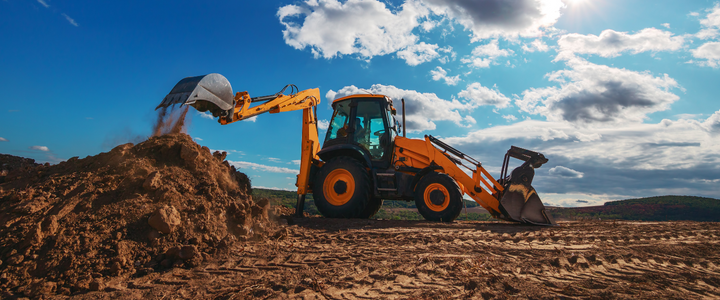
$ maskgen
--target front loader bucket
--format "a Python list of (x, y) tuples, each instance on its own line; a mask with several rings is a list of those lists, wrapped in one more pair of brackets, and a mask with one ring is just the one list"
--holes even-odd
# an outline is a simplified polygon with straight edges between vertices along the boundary
[(546, 211), (542, 202), (531, 184), (534, 176), (534, 170), (533, 161), (528, 161), (512, 171), (509, 181), (500, 201), (500, 209), (507, 219), (518, 222), (537, 225), (557, 225), (555, 221)]
[(185, 78), (178, 82), (171, 91), (155, 109), (164, 108), (177, 104), (184, 105), (190, 105), (202, 112), (209, 110), (214, 116), (222, 115), (234, 108), (234, 101), (232, 88), (228, 80), (222, 75), (216, 73), (212, 73), (207, 75)]
[(511, 183), (505, 191), (500, 203), (507, 217), (514, 221), (538, 225), (556, 225), (555, 220), (547, 213), (543, 204), (533, 187), (525, 184), (513, 184)]

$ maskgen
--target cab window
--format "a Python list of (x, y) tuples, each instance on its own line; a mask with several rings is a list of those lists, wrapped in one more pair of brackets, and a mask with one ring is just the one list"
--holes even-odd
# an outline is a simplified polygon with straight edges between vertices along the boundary
[(350, 106), (349, 108), (350, 100), (345, 100), (347, 101), (342, 101), (335, 104), (336, 105), (334, 114), (327, 130), (327, 133), (325, 141), (332, 140), (338, 138), (342, 138), (347, 137), (348, 131), (348, 121), (350, 113)]
[(386, 126), (382, 109), (378, 101), (363, 101), (358, 103), (355, 121), (353, 126), (355, 126), (354, 137), (355, 142), (359, 144), (369, 151), (373, 159), (381, 159), (384, 154), (386, 146), (381, 144), (381, 140), (387, 139), (386, 134)]

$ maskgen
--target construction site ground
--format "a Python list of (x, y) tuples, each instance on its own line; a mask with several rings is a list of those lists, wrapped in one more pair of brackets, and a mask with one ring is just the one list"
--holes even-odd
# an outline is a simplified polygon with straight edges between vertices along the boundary
[(501, 222), (458, 222), (441, 224), (419, 221), (353, 220), (286, 217), (289, 223), (276, 238), (238, 243), (227, 254), (194, 268), (177, 268), (133, 278), (118, 279), (106, 283), (104, 290), (74, 296), (81, 299), (135, 298), (156, 299), (192, 298), (197, 299), (277, 299), (292, 298), (315, 299), (376, 299), (380, 298), (449, 299), (463, 298), (484, 299), (656, 299), (661, 298), (696, 299), (720, 297), (720, 255), (718, 249), (720, 224), (693, 222), (618, 222), (611, 221), (563, 222), (558, 227), (533, 227)]

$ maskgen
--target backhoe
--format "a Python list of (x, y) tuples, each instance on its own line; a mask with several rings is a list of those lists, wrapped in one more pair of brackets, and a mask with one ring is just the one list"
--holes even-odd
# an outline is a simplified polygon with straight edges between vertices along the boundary
[[(463, 195), (467, 195), (498, 219), (536, 225), (556, 225), (531, 185), (535, 169), (549, 161), (542, 154), (513, 146), (505, 154), (499, 179), (495, 179), (482, 167), (481, 163), (433, 136), (427, 135), (422, 139), (406, 138), (404, 100), (402, 98), (402, 125), (396, 118), (396, 110), (390, 97), (377, 94), (358, 94), (335, 99), (332, 104), (334, 111), (321, 148), (319, 140), (316, 107), (320, 102), (320, 93), (318, 89), (299, 90), (290, 84), (274, 95), (251, 98), (247, 92), (237, 92), (234, 96), (229, 81), (220, 74), (213, 73), (208, 75), (186, 78), (177, 83), (156, 109), (178, 105), (190, 105), (201, 112), (210, 112), (223, 125), (247, 119), (266, 112), (273, 113), (302, 110), (303, 115), (300, 171), (296, 183), (298, 190), (297, 216), (302, 216), (306, 193), (312, 193), (317, 208), (323, 216), (331, 218), (370, 218), (381, 208), (384, 199), (414, 201), (418, 211), (428, 221), (451, 222), (457, 218), (463, 206)], [(510, 157), (525, 161), (508, 174)]]

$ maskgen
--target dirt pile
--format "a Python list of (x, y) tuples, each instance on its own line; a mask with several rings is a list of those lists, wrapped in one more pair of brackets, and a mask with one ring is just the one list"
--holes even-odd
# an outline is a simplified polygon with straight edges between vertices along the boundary
[(0, 298), (17, 295), (34, 297), (51, 294), (70, 294), (92, 290), (103, 290), (109, 278), (134, 277), (175, 267), (194, 267), (225, 251), (238, 240), (259, 239), (274, 233), (275, 228), (268, 216), (268, 201), (252, 202), (249, 179), (225, 161), (225, 153), (210, 153), (209, 149), (196, 144), (188, 135), (180, 133), (153, 137), (143, 143), (119, 145), (110, 152), (82, 159), (75, 157), (56, 165), (33, 165), (32, 161), (12, 162), (13, 166), (0, 186), (0, 290), (4, 293)]
[(6, 182), (6, 177), (10, 172), (15, 171), (20, 172), (41, 165), (34, 162), (36, 161), (33, 159), (18, 157), (10, 155), (0, 154), (0, 183)]

